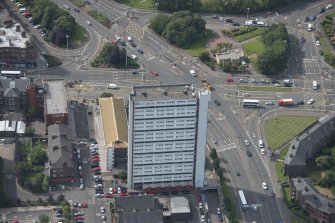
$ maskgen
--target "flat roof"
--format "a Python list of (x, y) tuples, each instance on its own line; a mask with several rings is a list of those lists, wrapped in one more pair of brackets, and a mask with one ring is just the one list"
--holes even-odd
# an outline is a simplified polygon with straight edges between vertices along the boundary
[(130, 98), (133, 100), (153, 100), (184, 99), (193, 98), (192, 94), (193, 92), (193, 85), (189, 83), (185, 84), (160, 85), (134, 85), (132, 90), (132, 94), (130, 94)]
[[(26, 48), (26, 43), (30, 40), (30, 36), (26, 33), (24, 38), (22, 34), (24, 32), (25, 32), (22, 28), (22, 26), (18, 23), (17, 23), (12, 26), (8, 28), (2, 27), (0, 29), (0, 47), (11, 47)], [(20, 27), (18, 30), (17, 27)]]
[(68, 112), (67, 109), (67, 104), (64, 85), (64, 80), (43, 80), (46, 91), (47, 92), (45, 96), (46, 108), (46, 113), (49, 114), (63, 114)]
[(116, 148), (128, 148), (128, 128), (126, 111), (124, 103), (124, 99), (121, 97), (110, 97), (108, 98), (99, 98), (100, 109), (103, 127), (105, 146), (112, 146), (112, 145)]
[(181, 213), (191, 213), (190, 208), (188, 200), (184, 197), (171, 197), (170, 204), (171, 208), (171, 212), (172, 214)]

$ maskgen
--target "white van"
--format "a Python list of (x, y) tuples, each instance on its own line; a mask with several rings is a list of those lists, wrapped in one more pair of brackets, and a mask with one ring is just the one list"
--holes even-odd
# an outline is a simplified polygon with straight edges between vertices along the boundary
[(317, 81), (313, 81), (312, 84), (314, 90), (318, 90), (318, 85)]
[(308, 31), (312, 31), (313, 29), (313, 24), (312, 23), (308, 23), (308, 28), (307, 29)]
[(19, 11), (21, 13), (23, 13), (27, 11), (27, 9), (25, 8), (20, 8)]
[(190, 70), (190, 74), (194, 77), (198, 76), (197, 75), (195, 71), (194, 70)]
[(259, 140), (258, 143), (259, 143), (259, 147), (262, 148), (264, 147), (263, 141), (261, 140)]
[(107, 87), (109, 89), (116, 89), (119, 87), (115, 84), (111, 83), (112, 84), (108, 84)]

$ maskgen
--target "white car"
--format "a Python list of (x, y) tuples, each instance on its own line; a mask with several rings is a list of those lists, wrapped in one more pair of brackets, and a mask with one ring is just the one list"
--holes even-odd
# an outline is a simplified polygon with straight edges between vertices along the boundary
[(247, 146), (251, 145), (250, 144), (248, 140), (244, 140), (245, 145)]
[(266, 105), (274, 105), (274, 103), (272, 102), (266, 102)]
[(307, 102), (308, 105), (310, 105), (314, 103), (316, 101), (313, 99), (309, 99)]
[(130, 56), (132, 60), (133, 59), (136, 60), (137, 58), (137, 56), (136, 55), (132, 55)]
[(119, 187), (117, 188), (118, 194), (121, 194), (121, 187)]
[(217, 143), (217, 141), (213, 138), (211, 138), (212, 143), (216, 145)]
[(242, 95), (246, 97), (250, 96), (250, 94), (248, 93), (243, 93)]
[(261, 154), (264, 155), (266, 154), (265, 149), (261, 149)]
[(203, 215), (201, 215), (201, 221), (204, 222), (205, 222), (205, 216)]
[(35, 29), (39, 29), (43, 26), (39, 25), (35, 25), (34, 27)]
[(67, 5), (65, 4), (63, 5), (65, 9), (69, 10), (71, 8)]
[(104, 186), (101, 184), (95, 184), (94, 187), (97, 188), (102, 188)]
[(90, 27), (92, 25), (90, 21), (86, 20), (85, 23), (87, 23)]
[(113, 194), (113, 188), (111, 186), (109, 189), (109, 193), (112, 194)]
[(108, 84), (107, 87), (109, 89), (117, 89), (118, 87), (118, 85), (111, 83), (112, 84)]
[(202, 209), (203, 207), (203, 206), (201, 202), (199, 202), (199, 209)]
[(328, 4), (325, 8), (328, 10), (332, 8), (333, 7), (332, 4)]
[(84, 184), (80, 184), (80, 190), (84, 190)]
[(101, 213), (105, 213), (105, 208), (103, 207), (101, 207), (100, 211), (101, 209)]
[(190, 74), (194, 77), (198, 76), (197, 75), (195, 71), (194, 70), (190, 70)]
[(263, 181), (262, 186), (263, 190), (267, 190), (268, 188), (267, 184), (264, 182)]
[(318, 40), (314, 43), (316, 43), (316, 46), (320, 46), (320, 41)]
[(103, 221), (107, 220), (106, 219), (106, 216), (103, 215), (101, 216)]

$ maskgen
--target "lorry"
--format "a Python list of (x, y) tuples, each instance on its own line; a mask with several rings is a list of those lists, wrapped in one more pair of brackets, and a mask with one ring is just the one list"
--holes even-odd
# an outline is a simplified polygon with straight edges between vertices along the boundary
[(278, 101), (278, 105), (281, 106), (286, 106), (293, 105), (294, 102), (293, 99), (289, 98), (291, 99), (279, 99)]
[(283, 84), (284, 82), (284, 86), (289, 87), (291, 87), (293, 85), (293, 81), (290, 79), (284, 79)]
[(202, 82), (203, 86), (207, 88), (208, 90), (212, 91), (213, 89), (212, 85), (205, 79), (203, 79)]

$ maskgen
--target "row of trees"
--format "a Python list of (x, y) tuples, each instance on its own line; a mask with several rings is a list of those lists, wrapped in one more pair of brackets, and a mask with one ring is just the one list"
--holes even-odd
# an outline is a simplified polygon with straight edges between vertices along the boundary
[(168, 11), (190, 10), (197, 12), (206, 12), (229, 13), (246, 13), (248, 7), (250, 10), (250, 12), (254, 12), (266, 10), (273, 8), (292, 2), (296, 2), (298, 0), (261, 0), (263, 1), (255, 0), (209, 0), (205, 1), (199, 0), (152, 0), (154, 7), (158, 2), (157, 6), (159, 10)]
[(316, 166), (324, 171), (324, 173), (318, 181), (317, 184), (318, 184), (323, 187), (332, 188), (332, 192), (335, 196), (335, 171), (334, 167), (335, 163), (335, 146), (331, 148), (327, 147), (322, 150), (320, 156), (316, 157), (315, 162)]
[(19, 184), (29, 190), (33, 192), (47, 192), (48, 186), (48, 182), (49, 180), (47, 175), (43, 174), (44, 165), (48, 158), (46, 152), (46, 144), (38, 141), (34, 146), (30, 140), (21, 144), (18, 151), (19, 162), (16, 164), (15, 169)]
[(185, 48), (187, 47), (196, 40), (200, 38), (205, 35), (205, 22), (200, 16), (193, 13), (189, 11), (180, 11), (175, 13), (170, 16), (164, 14), (160, 14), (153, 18), (150, 24), (150, 28), (156, 33), (161, 36), (165, 38), (171, 43), (176, 45), (176, 46)]
[(266, 48), (264, 52), (258, 55), (257, 54), (256, 69), (260, 72), (266, 74), (273, 74), (281, 71), (286, 68), (289, 54), (288, 37), (287, 29), (284, 24), (276, 24), (271, 26), (268, 30), (261, 35), (261, 41), (265, 44)]
[(71, 16), (69, 12), (59, 7), (54, 3), (48, 0), (23, 0), (22, 2), (29, 7), (32, 15), (33, 21), (35, 24), (39, 24), (47, 30), (51, 32), (48, 37), (48, 40), (58, 46), (65, 45), (66, 43), (66, 35), (72, 36), (76, 22), (73, 16)]

